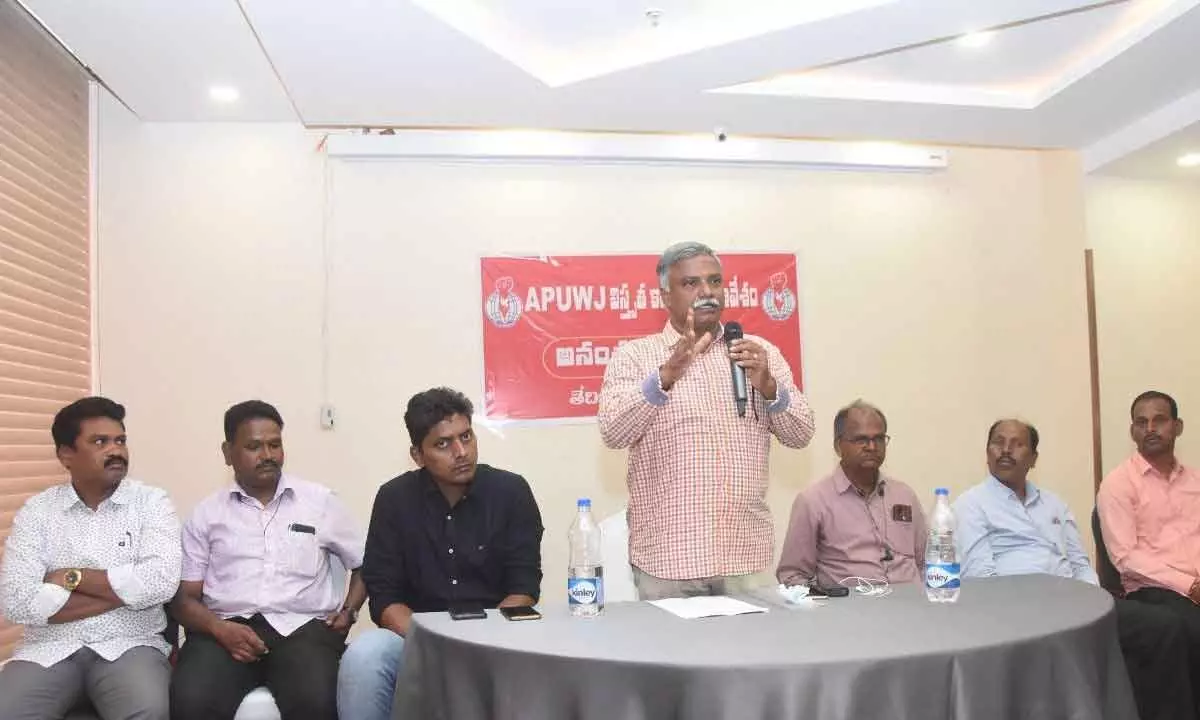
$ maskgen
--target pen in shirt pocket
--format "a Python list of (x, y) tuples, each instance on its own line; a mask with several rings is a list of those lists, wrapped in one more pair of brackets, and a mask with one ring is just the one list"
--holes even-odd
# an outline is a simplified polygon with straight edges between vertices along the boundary
[(121, 539), (118, 544), (119, 547), (132, 547), (133, 543), (132, 534), (130, 531), (125, 531)]

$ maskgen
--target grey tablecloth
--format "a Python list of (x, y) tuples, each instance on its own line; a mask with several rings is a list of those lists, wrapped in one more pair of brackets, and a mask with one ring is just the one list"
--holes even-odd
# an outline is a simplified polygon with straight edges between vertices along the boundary
[[(548, 609), (542, 621), (510, 622), (491, 612), (486, 620), (454, 621), (443, 613), (417, 615), (409, 636), (393, 717), (408, 720), (745, 720), (795, 718), (863, 720), (1129, 720), (1137, 716), (1118, 644), (1112, 599), (1103, 590), (1083, 583), (1044, 575), (968, 580), (957, 605), (929, 604), (919, 586), (897, 586), (888, 598), (838, 598), (812, 610), (773, 605), (767, 614), (685, 621), (646, 603), (611, 604), (600, 618), (570, 618), (565, 607)], [(772, 590), (755, 599), (777, 602)]]

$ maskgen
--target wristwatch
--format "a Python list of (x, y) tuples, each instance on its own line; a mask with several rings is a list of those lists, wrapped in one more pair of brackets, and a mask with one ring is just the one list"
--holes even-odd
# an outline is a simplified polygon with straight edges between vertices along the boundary
[(64, 588), (72, 592), (76, 590), (83, 580), (83, 571), (80, 569), (67, 569), (64, 575)]
[(359, 613), (358, 611), (350, 607), (343, 607), (340, 611), (349, 613), (351, 624), (355, 624), (357, 622)]

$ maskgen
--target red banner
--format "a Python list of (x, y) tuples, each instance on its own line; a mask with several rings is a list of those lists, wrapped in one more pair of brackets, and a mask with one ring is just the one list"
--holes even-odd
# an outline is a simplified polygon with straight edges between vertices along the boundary
[[(662, 331), (668, 319), (654, 271), (657, 255), (612, 255), (608, 256), (490, 257), (482, 258), (482, 295), (486, 417), (497, 419), (528, 420), (592, 417), (596, 415), (600, 386), (607, 363), (622, 343)], [(801, 382), (801, 345), (796, 257), (791, 254), (721, 254), (727, 301), (721, 319), (741, 322), (747, 334), (759, 335), (777, 346), (791, 365), (798, 386)]]

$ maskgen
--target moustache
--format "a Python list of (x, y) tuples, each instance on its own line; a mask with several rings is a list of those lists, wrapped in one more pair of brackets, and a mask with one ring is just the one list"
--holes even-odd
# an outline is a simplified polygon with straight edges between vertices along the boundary
[(104, 467), (117, 466), (127, 467), (128, 464), (127, 461), (122, 458), (114, 457), (109, 459), (105, 462)]
[(694, 310), (705, 309), (716, 309), (720, 307), (718, 301), (714, 298), (706, 298), (695, 301), (692, 306)]
[(1157, 434), (1151, 433), (1144, 436), (1144, 441), (1148, 442), (1152, 440), (1155, 441), (1161, 441), (1161, 436)]
[(265, 461), (256, 466), (256, 470), (273, 469), (279, 470), (279, 466), (277, 462), (271, 461)]

